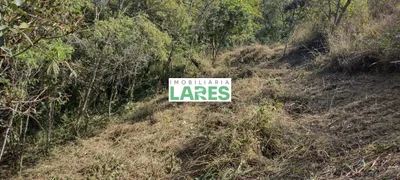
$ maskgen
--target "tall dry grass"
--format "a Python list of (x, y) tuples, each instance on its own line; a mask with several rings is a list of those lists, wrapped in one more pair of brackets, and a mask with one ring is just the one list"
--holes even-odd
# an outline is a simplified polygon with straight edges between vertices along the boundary
[[(343, 19), (332, 33), (329, 23), (325, 20), (325, 15), (321, 12), (314, 12), (315, 14), (309, 16), (302, 22), (296, 25), (291, 42), (293, 45), (306, 47), (311, 51), (316, 50), (309, 46), (309, 43), (321, 34), (324, 35), (325, 46), (329, 49), (329, 53), (323, 55), (330, 58), (317, 58), (328, 60), (324, 63), (332, 65), (331, 61), (334, 61), (333, 66), (342, 66), (338, 69), (359, 70), (363, 70), (386, 64), (392, 65), (398, 63), (400, 52), (400, 2), (393, 0), (384, 1), (372, 0), (355, 0), (348, 9), (345, 14)], [(324, 8), (318, 7), (323, 10)]]

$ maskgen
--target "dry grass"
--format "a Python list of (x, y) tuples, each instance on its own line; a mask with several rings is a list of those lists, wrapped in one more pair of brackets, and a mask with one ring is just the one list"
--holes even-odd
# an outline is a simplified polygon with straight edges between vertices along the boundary
[[(353, 1), (349, 9), (346, 11), (345, 16), (337, 27), (335, 27), (335, 31), (331, 32), (330, 22), (322, 22), (321, 19), (326, 19), (325, 14), (321, 13), (308, 17), (309, 19), (296, 25), (289, 43), (306, 53), (312, 54), (317, 61), (313, 66), (317, 68), (326, 67), (326, 70), (337, 72), (348, 72), (352, 73), (367, 72), (391, 72), (400, 70), (400, 65), (398, 61), (400, 49), (400, 38), (398, 38), (400, 31), (400, 15), (399, 2), (395, 0), (382, 1), (378, 0), (373, 0), (369, 1)], [(305, 58), (310, 60), (310, 57)]]
[[(150, 176), (154, 178), (161, 178), (169, 176), (174, 172), (180, 169), (180, 163), (179, 159), (175, 157), (175, 152), (178, 151), (183, 142), (187, 141), (195, 132), (194, 122), (199, 120), (197, 114), (202, 111), (202, 107), (186, 105), (181, 107), (172, 107), (168, 109), (158, 111), (151, 115), (154, 122), (145, 121), (130, 123), (112, 124), (96, 137), (85, 140), (80, 140), (78, 145), (72, 145), (54, 150), (49, 160), (43, 160), (37, 167), (26, 171), (20, 176), (26, 179), (51, 178), (51, 177), (79, 179), (83, 177), (101, 179), (145, 179)], [(151, 105), (147, 108), (154, 108)]]
[(218, 61), (214, 74), (227, 73), (240, 73), (244, 68), (253, 72), (247, 77), (236, 76), (233, 85), (233, 101), (229, 103), (201, 103), (195, 104), (167, 102), (166, 94), (144, 101), (127, 105), (125, 113), (119, 115), (120, 123), (111, 124), (100, 134), (92, 138), (80, 140), (76, 143), (54, 149), (51, 157), (43, 160), (34, 167), (23, 171), (16, 179), (48, 179), (53, 178), (88, 179), (164, 179), (254, 179), (262, 177), (266, 179), (383, 179), (399, 179), (400, 162), (399, 149), (400, 115), (397, 111), (400, 106), (400, 95), (398, 83), (400, 79), (398, 75), (385, 76), (329, 74), (321, 74), (299, 67), (295, 69), (280, 68), (276, 64), (282, 63), (275, 55), (281, 53), (281, 48), (272, 48), (256, 46), (239, 49), (222, 56)]
[[(276, 44), (272, 46), (266, 46), (258, 45), (242, 47), (226, 53), (221, 55), (216, 61), (214, 70), (208, 74), (208, 77), (230, 77), (234, 79), (238, 79), (251, 77), (258, 73), (259, 73), (259, 64), (266, 67), (274, 63), (277, 58), (281, 56), (284, 46)], [(280, 72), (282, 70), (277, 70)]]
[[(329, 160), (326, 165), (334, 168), (327, 174), (321, 177), (330, 179), (339, 178), (350, 178), (395, 179), (399, 177), (399, 173), (393, 173), (392, 168), (398, 169), (400, 167), (395, 164), (400, 156), (392, 154), (398, 152), (399, 145), (396, 138), (400, 135), (398, 130), (400, 123), (396, 110), (399, 106), (399, 101), (398, 97), (399, 93), (396, 82), (400, 80), (398, 75), (366, 75), (350, 76), (339, 74), (327, 75), (322, 77), (314, 75), (306, 79), (302, 84), (306, 84), (301, 88), (307, 88), (304, 92), (311, 95), (307, 102), (307, 106), (311, 109), (310, 113), (303, 113), (299, 120), (304, 121), (302, 124), (318, 131), (318, 133), (328, 138), (332, 143), (334, 148), (326, 152), (329, 156)], [(382, 150), (378, 153), (364, 150), (372, 148)], [(302, 86), (297, 86), (296, 91), (301, 92), (298, 88)], [(389, 156), (395, 159), (388, 160)]]
[[(347, 71), (354, 72), (374, 70), (385, 71), (398, 68), (390, 62), (397, 61), (399, 49), (400, 39), (394, 37), (400, 32), (400, 27), (397, 25), (400, 20), (400, 9), (395, 8), (398, 2), (388, 0), (387, 5), (392, 7), (385, 13), (380, 13), (380, 17), (372, 17), (372, 14), (365, 12), (361, 12), (361, 14), (346, 19), (334, 34), (330, 34), (328, 38), (328, 43), (330, 51), (329, 56), (335, 61), (333, 66), (336, 67), (342, 68)], [(359, 9), (364, 9), (360, 7)]]

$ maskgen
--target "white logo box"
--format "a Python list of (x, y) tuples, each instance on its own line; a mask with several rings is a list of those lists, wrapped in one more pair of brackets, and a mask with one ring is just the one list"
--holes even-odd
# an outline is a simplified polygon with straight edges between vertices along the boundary
[(169, 101), (172, 102), (231, 102), (231, 92), (232, 82), (231, 78), (169, 78)]

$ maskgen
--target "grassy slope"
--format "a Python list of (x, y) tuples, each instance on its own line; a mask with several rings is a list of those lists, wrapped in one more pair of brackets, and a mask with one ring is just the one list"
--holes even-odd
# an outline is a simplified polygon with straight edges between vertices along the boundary
[(105, 179), (121, 178), (125, 179), (170, 178), (195, 178), (242, 179), (260, 177), (287, 179), (344, 179), (348, 178), (373, 179), (377, 177), (390, 179), (399, 178), (400, 166), (400, 74), (355, 74), (351, 75), (327, 73), (322, 73), (314, 69), (307, 56), (296, 55), (282, 59), (277, 58), (282, 51), (281, 47), (270, 48), (263, 46), (250, 46), (226, 53), (217, 61), (218, 67), (207, 72), (215, 77), (233, 77), (233, 103), (167, 103), (167, 95), (161, 95), (151, 100), (127, 106), (127, 112), (117, 118), (121, 121), (109, 125), (103, 132), (92, 138), (81, 140), (75, 145), (62, 146), (53, 150), (53, 155), (33, 167), (22, 172), (17, 179), (22, 177), (30, 179), (55, 177), (64, 178), (69, 177), (73, 179), (85, 177), (93, 177)]

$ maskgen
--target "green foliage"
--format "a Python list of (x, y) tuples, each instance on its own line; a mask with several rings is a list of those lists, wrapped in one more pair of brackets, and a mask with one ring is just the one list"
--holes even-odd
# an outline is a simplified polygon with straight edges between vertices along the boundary
[(189, 27), (192, 25), (192, 17), (188, 13), (187, 9), (187, 5), (183, 1), (177, 0), (167, 0), (163, 1), (153, 0), (146, 0), (145, 3), (147, 7), (154, 7), (144, 13), (148, 14), (148, 16), (151, 21), (158, 25), (160, 29), (167, 32), (176, 40), (183, 38), (188, 34)]
[[(125, 102), (141, 96), (135, 93), (138, 89), (145, 88), (149, 88), (147, 94), (151, 89), (155, 90), (158, 81), (163, 71), (163, 65), (168, 59), (172, 41), (168, 34), (159, 30), (155, 24), (148, 20), (146, 16), (139, 15), (133, 18), (121, 15), (117, 18), (111, 18), (107, 20), (102, 20), (96, 21), (90, 31), (82, 33), (83, 38), (78, 40), (77, 49), (80, 49), (74, 55), (77, 59), (74, 67), (81, 70), (82, 77), (78, 81), (76, 88), (81, 90), (82, 96), (88, 99), (92, 97), (99, 97), (93, 105), (97, 107), (103, 106), (112, 108), (113, 104), (119, 104), (121, 99)], [(88, 79), (93, 79), (90, 85), (87, 83)], [(84, 93), (90, 93), (88, 98)], [(87, 106), (92, 107), (92, 103)], [(95, 88), (95, 91), (90, 90)]]
[(259, 32), (257, 33), (257, 37), (260, 41), (265, 43), (268, 42), (274, 42), (282, 40), (286, 37), (287, 37), (289, 32), (288, 31), (289, 29), (286, 22), (287, 13), (284, 12), (284, 6), (287, 4), (283, 1), (279, 0), (262, 0), (260, 10), (262, 13), (263, 18), (260, 22), (261, 28)]
[(153, 56), (157, 62), (157, 60), (164, 61), (167, 59), (169, 47), (171, 40), (167, 34), (161, 31), (151, 22), (144, 16), (140, 16), (132, 18), (122, 16), (116, 19), (112, 18), (110, 20), (104, 21), (98, 21), (93, 28), (94, 30), (90, 40), (99, 45), (104, 44), (103, 48), (107, 51), (102, 54), (106, 56), (123, 55), (123, 51), (131, 45), (135, 45), (139, 47), (140, 54), (145, 54), (148, 56)]
[[(84, 131), (92, 131), (98, 124), (102, 126), (108, 121), (102, 118), (90, 118), (90, 116), (107, 112), (109, 116), (118, 109), (122, 103), (134, 101), (164, 90), (167, 77), (195, 77), (203, 74), (205, 68), (212, 68), (201, 63), (211, 57), (215, 59), (222, 50), (258, 41), (265, 43), (279, 42), (291, 35), (307, 40), (321, 34), (327, 39), (331, 54), (340, 54), (370, 51), (378, 53), (379, 57), (393, 63), (400, 54), (398, 15), (400, 10), (399, 3), (395, 0), (382, 1), (378, 0), (312, 0), (305, 6), (288, 13), (283, 10), (287, 2), (279, 0), (135, 0), (126, 1), (112, 0), (107, 1), (67, 0), (38, 1), (34, 0), (17, 1), (5, 0), (0, 3), (1, 22), (0, 27), (0, 36), (4, 36), (5, 44), (1, 47), (0, 64), (0, 119), (6, 124), (13, 124), (12, 131), (13, 135), (4, 141), (16, 144), (25, 144), (23, 140), (26, 134), (39, 136), (46, 150), (51, 142), (60, 142), (59, 139), (72, 139)], [(281, 135), (277, 128), (273, 117), (278, 112), (271, 107), (263, 107), (257, 116), (237, 124), (233, 124), (227, 136), (216, 138), (214, 144), (218, 153), (227, 154), (238, 151), (245, 151), (240, 147), (249, 143), (248, 139), (235, 139), (233, 131), (238, 131), (242, 136), (253, 135), (253, 139), (274, 133), (277, 137)], [(261, 142), (267, 156), (272, 156), (280, 150), (280, 141)], [(225, 158), (211, 166), (211, 176), (222, 165), (228, 165)], [(295, 33), (291, 33), (290, 25), (295, 25)], [(249, 131), (244, 131), (241, 126), (249, 126)], [(103, 171), (103, 167), (97, 168), (93, 171)], [(22, 147), (18, 153), (23, 154)]]
[(255, 32), (259, 29), (259, 25), (254, 21), (262, 16), (259, 11), (259, 1), (223, 0), (219, 0), (214, 6), (211, 13), (207, 19), (205, 23), (205, 30), (208, 37), (213, 46), (213, 49), (217, 51), (221, 48), (231, 46), (235, 44), (242, 44), (250, 40), (254, 37)]
[(167, 60), (170, 47), (172, 41), (168, 34), (159, 30), (154, 23), (141, 16), (138, 16), (136, 21), (135, 24), (139, 25), (140, 30), (141, 34), (140, 38), (144, 38), (142, 40), (147, 43), (144, 48), (148, 49), (146, 53), (153, 54), (157, 57), (158, 60), (165, 61)]
[(72, 47), (63, 43), (61, 39), (55, 39), (57, 40), (40, 41), (37, 45), (18, 57), (18, 58), (34, 68), (39, 68), (43, 63), (47, 67), (46, 74), (57, 76), (60, 71), (59, 65), (67, 63), (68, 60), (70, 60), (73, 49)]
[[(62, 113), (61, 109), (67, 98), (66, 88), (71, 81), (67, 73), (74, 74), (74, 71), (70, 68), (69, 63), (73, 50), (72, 46), (66, 44), (61, 38), (75, 31), (82, 19), (83, 9), (86, 3), (84, 0), (73, 0), (67, 2), (63, 0), (45, 1), (35, 1), (31, 0), (19, 1), (15, 1), (5, 0), (0, 3), (1, 23), (0, 34), (4, 39), (4, 43), (1, 49), (0, 64), (0, 95), (0, 115), (1, 123), (8, 124), (6, 133), (2, 128), (0, 134), (4, 134), (6, 138), (0, 138), (5, 145), (5, 149), (0, 150), (6, 154), (20, 155), (27, 151), (27, 141), (31, 138), (27, 135), (35, 135), (38, 131), (42, 131), (42, 139), (44, 139), (44, 144), (43, 149), (47, 150), (50, 144), (52, 128), (57, 126), (60, 122), (56, 118)], [(2, 161), (4, 156), (0, 156)]]
[(11, 50), (14, 55), (19, 55), (37, 43), (42, 39), (49, 39), (73, 32), (76, 30), (77, 26), (81, 20), (82, 11), (87, 2), (83, 0), (78, 0), (66, 1), (62, 0), (48, 1), (41, 1), (27, 0), (17, 4), (12, 1), (6, 0), (1, 5), (2, 20), (1, 24), (1, 30), (8, 40), (5, 44), (7, 48)]

